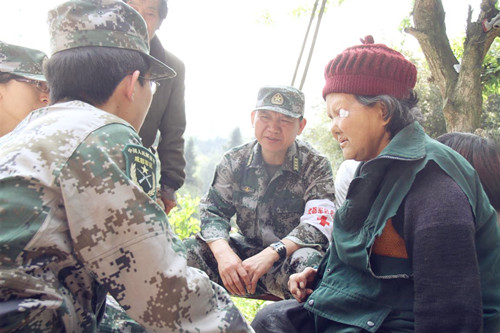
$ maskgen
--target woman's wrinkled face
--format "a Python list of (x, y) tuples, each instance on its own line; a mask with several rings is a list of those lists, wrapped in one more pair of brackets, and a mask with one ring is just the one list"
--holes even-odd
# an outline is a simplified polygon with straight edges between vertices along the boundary
[(358, 102), (353, 94), (331, 93), (326, 96), (327, 113), (331, 121), (331, 132), (335, 140), (339, 142), (341, 148), (345, 159), (353, 159), (359, 161), (367, 161), (372, 159), (379, 155), (382, 150), (386, 147), (390, 140), (390, 136), (385, 127), (390, 119), (384, 119), (385, 111), (383, 106), (380, 102), (373, 106), (366, 106)]

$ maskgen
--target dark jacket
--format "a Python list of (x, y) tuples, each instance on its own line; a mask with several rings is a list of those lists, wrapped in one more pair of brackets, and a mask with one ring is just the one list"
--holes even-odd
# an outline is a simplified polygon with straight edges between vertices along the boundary
[[(396, 135), (378, 157), (360, 165), (348, 191), (346, 201), (335, 214), (333, 241), (318, 270), (319, 283), (304, 306), (315, 314), (317, 332), (340, 331), (340, 327), (352, 327), (348, 332), (375, 331), (458, 332), (479, 332), (483, 320), (485, 332), (498, 332), (500, 324), (500, 270), (497, 265), (500, 260), (500, 233), (495, 212), (488, 200), (475, 171), (459, 154), (429, 138), (418, 124), (408, 126)], [(378, 242), (388, 240), (381, 246)]]
[(157, 36), (155, 36), (150, 43), (150, 54), (170, 67), (174, 69), (177, 74), (175, 78), (159, 81), (160, 85), (157, 90), (153, 98), (151, 106), (139, 133), (143, 141), (143, 145), (148, 148), (152, 146), (159, 130), (161, 135), (157, 149), (161, 165), (161, 173), (160, 184), (176, 190), (183, 185), (185, 178), (184, 140), (183, 136), (186, 125), (184, 93), (185, 89), (185, 67), (183, 62), (178, 58), (169, 52), (164, 50)]

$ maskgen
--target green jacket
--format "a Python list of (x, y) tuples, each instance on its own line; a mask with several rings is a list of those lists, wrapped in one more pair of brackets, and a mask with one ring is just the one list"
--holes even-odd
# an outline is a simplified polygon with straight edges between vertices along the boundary
[[(375, 274), (372, 265), (372, 247), (377, 237), (381, 235), (388, 220), (395, 215), (409, 191), (417, 175), (432, 160), (456, 182), (468, 198), (475, 221), (476, 229), (475, 236), (482, 291), (484, 332), (497, 332), (500, 325), (500, 270), (498, 264), (500, 260), (500, 232), (495, 211), (491, 206), (473, 168), (458, 154), (428, 137), (416, 122), (406, 127), (395, 136), (380, 155), (362, 165), (351, 185), (346, 203), (336, 212), (332, 243), (319, 268), (317, 287), (304, 306), (322, 321), (327, 318), (327, 330), (338, 332), (349, 327), (348, 332), (363, 331), (376, 332), (390, 314), (392, 322), (397, 324), (389, 330), (411, 331), (414, 320), (413, 309), (414, 297), (411, 262), (407, 259), (389, 259), (379, 265)], [(364, 186), (352, 186), (362, 181)], [(353, 192), (353, 187), (363, 189)]]

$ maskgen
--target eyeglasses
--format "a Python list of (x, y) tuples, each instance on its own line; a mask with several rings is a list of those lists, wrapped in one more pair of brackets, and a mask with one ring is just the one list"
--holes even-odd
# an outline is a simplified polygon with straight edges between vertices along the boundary
[(12, 79), (16, 80), (15, 81), (27, 83), (35, 86), (37, 90), (38, 90), (43, 93), (48, 93), (49, 91), (49, 89), (47, 83), (43, 81), (34, 80), (18, 77), (13, 77)]
[(139, 78), (142, 78), (144, 80), (149, 81), (150, 87), (153, 95), (157, 90), (159, 86), (160, 88), (160, 83), (157, 81), (153, 79), (144, 77), (143, 76), (139, 76)]

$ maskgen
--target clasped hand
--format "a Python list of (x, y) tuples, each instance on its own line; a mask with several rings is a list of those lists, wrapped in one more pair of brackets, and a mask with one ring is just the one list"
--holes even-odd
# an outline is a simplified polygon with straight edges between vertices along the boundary
[(276, 252), (269, 248), (267, 248), (257, 254), (242, 261), (232, 250), (231, 253), (226, 253), (224, 257), (218, 260), (218, 267), (220, 276), (225, 287), (231, 294), (242, 296), (246, 294), (254, 294), (256, 290), (258, 280), (266, 273), (267, 273), (274, 263), (279, 257)]

